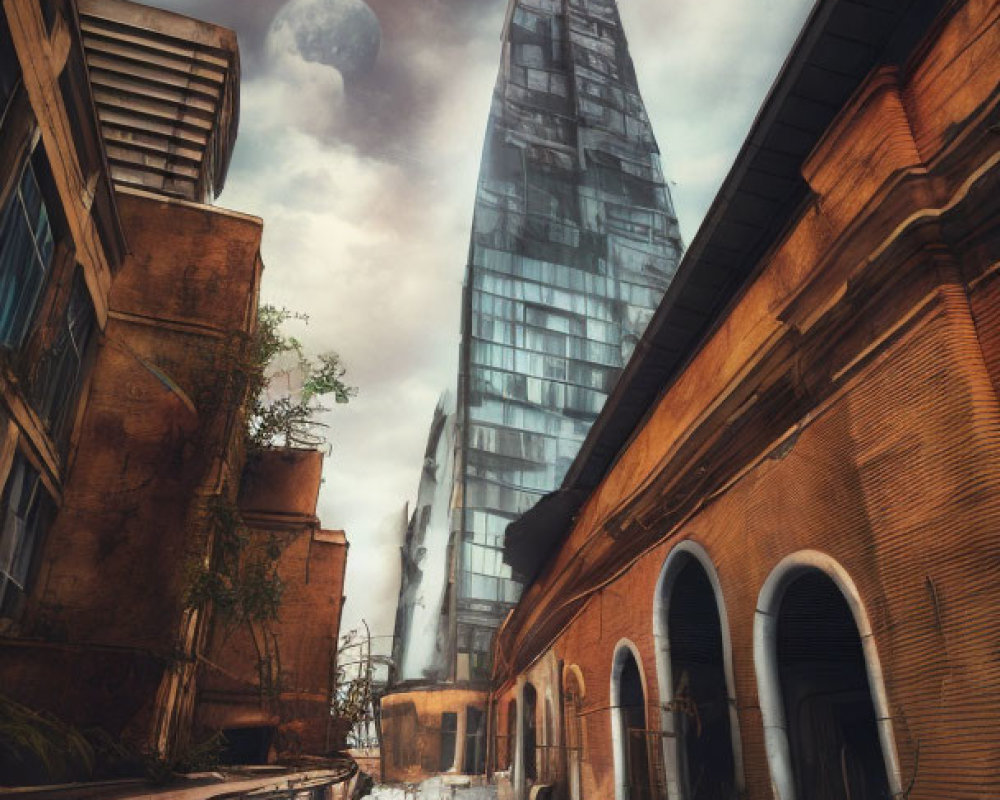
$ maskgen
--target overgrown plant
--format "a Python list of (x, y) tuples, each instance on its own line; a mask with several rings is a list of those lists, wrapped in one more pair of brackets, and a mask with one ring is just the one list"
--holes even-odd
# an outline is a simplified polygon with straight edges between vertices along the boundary
[[(329, 409), (318, 402), (319, 398), (331, 397), (336, 404), (347, 403), (357, 390), (345, 382), (346, 370), (338, 355), (332, 351), (320, 354), (314, 359), (307, 356), (301, 342), (296, 337), (287, 335), (281, 329), (288, 320), (309, 321), (306, 316), (270, 305), (262, 305), (259, 310), (257, 327), (249, 342), (243, 371), (246, 377), (247, 429), (248, 444), (253, 448), (281, 445), (290, 446), (315, 447), (325, 443), (325, 436), (317, 431), (325, 426), (316, 418)], [(302, 384), (277, 396), (273, 396), (275, 386), (281, 379)]]
[(0, 767), (12, 774), (30, 776), (50, 776), (57, 780), (65, 780), (80, 775), (89, 775), (93, 772), (95, 755), (93, 746), (81, 731), (49, 714), (35, 711), (0, 694)]
[(224, 496), (216, 495), (209, 498), (206, 504), (206, 523), (208, 540), (212, 542), (212, 554), (207, 565), (200, 561), (192, 567), (188, 582), (187, 605), (192, 608), (202, 607), (211, 602), (216, 617), (229, 627), (269, 621), (277, 619), (283, 588), (277, 569), (277, 561), (281, 554), (281, 542), (274, 536), (253, 536), (248, 530), (236, 505)]

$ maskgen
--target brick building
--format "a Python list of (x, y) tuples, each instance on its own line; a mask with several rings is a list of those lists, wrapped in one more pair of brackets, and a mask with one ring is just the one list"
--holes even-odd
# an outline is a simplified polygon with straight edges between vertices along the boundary
[(322, 472), (322, 453), (316, 450), (274, 449), (256, 453), (248, 460), (238, 501), (240, 512), (254, 539), (279, 548), (278, 571), (285, 584), (279, 618), (267, 626), (215, 627), (208, 642), (199, 680), (196, 727), (206, 733), (222, 729), (230, 745), (230, 758), (244, 764), (267, 760), (269, 750), (290, 755), (328, 753), (341, 744), (345, 732), (329, 714), (336, 660), (348, 545), (344, 532), (323, 530), (315, 513)]
[(997, 535), (1000, 512), (1000, 293), (997, 266), (1000, 261), (1000, 6), (993, 0), (897, 3), (820, 0), (802, 31), (655, 317), (561, 487), (507, 530), (505, 559), (529, 584), (495, 639), (489, 763), (496, 778), (515, 798), (536, 796), (531, 787), (553, 785), (572, 800), (606, 798), (983, 798), (995, 796), (1000, 776)]
[[(217, 666), (245, 681), (261, 707), (261, 675), (270, 671), (276, 691), (270, 715), (249, 722), (283, 730), (258, 758), (330, 751), (328, 702), (341, 611), (346, 542), (342, 532), (323, 531), (314, 515), (322, 457), (317, 451), (252, 452), (247, 470), (243, 365), (257, 322), (262, 220), (210, 204), (222, 188), (236, 136), (239, 101), (239, 52), (233, 31), (121, 0), (4, 0), (0, 17), (0, 495), (0, 690), (6, 697), (83, 729), (94, 728), (169, 760), (205, 731), (245, 728), (248, 723), (212, 705), (220, 690)], [(192, 602), (192, 571), (213, 569), (221, 545), (215, 511), (220, 504), (241, 514), (250, 540), (268, 542), (285, 590), (280, 611), (266, 626), (270, 657), (242, 649), (240, 638), (221, 635), (218, 604)], [(4, 780), (20, 779), (3, 766)], [(278, 672), (276, 651), (286, 656)]]

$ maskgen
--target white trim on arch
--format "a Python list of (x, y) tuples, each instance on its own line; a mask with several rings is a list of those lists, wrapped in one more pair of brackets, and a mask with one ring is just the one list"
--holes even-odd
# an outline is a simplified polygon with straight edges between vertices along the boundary
[[(683, 540), (673, 547), (664, 562), (654, 593), (653, 617), (655, 649), (662, 731), (674, 733), (674, 717), (667, 709), (673, 697), (673, 679), (670, 656), (670, 646), (668, 626), (669, 614), (669, 599), (676, 577), (684, 566), (686, 558), (693, 558), (703, 569), (712, 587), (720, 622), (727, 696), (729, 710), (735, 785), (741, 793), (745, 788), (743, 757), (736, 698), (730, 632), (727, 608), (716, 568), (705, 548), (694, 540)], [(669, 800), (683, 800), (679, 779), (679, 764), (678, 739), (665, 736), (663, 741), (667, 788)]]
[(648, 714), (648, 688), (641, 657), (635, 644), (627, 638), (621, 638), (615, 646), (610, 679), (611, 726), (615, 783), (615, 800), (627, 800), (627, 766), (625, 762), (625, 738), (627, 734), (623, 729), (620, 702), (620, 680), (624, 665), (624, 656), (629, 653), (634, 659), (637, 666), (641, 682), (644, 702), (647, 706), (643, 713)]
[(786, 723), (776, 657), (777, 643), (777, 614), (786, 589), (793, 580), (809, 570), (819, 570), (831, 579), (842, 593), (851, 611), (860, 637), (890, 792), (895, 796), (902, 792), (902, 779), (882, 669), (868, 615), (856, 586), (847, 571), (831, 556), (816, 550), (805, 550), (786, 556), (771, 572), (760, 591), (754, 620), (754, 658), (760, 705), (765, 732), (765, 744), (775, 800), (796, 800)]

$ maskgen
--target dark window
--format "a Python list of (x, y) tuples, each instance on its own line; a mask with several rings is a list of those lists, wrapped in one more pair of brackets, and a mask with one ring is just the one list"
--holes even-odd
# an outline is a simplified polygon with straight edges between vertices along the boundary
[(55, 242), (48, 211), (40, 189), (33, 160), (27, 160), (16, 190), (12, 192), (0, 215), (0, 344), (12, 348), (20, 347), (30, 327), (45, 278), (50, 268), (55, 247)]
[(515, 756), (517, 713), (516, 700), (510, 700), (508, 704), (507, 715), (507, 735), (504, 762), (509, 770), (513, 771), (515, 762)]
[(631, 652), (626, 651), (622, 665), (615, 668), (615, 677), (619, 682), (619, 707), (618, 712), (624, 740), (625, 757), (623, 766), (626, 770), (627, 796), (632, 800), (649, 800), (652, 795), (651, 773), (648, 752), (649, 739), (646, 728), (645, 705), (645, 694), (638, 665)]
[(531, 781), (536, 781), (538, 776), (537, 768), (536, 735), (536, 714), (537, 694), (532, 684), (527, 683), (523, 691), (522, 738), (523, 750), (522, 754), (525, 770), (525, 777)]
[(6, 16), (1, 6), (0, 9), (0, 121), (2, 119), (9, 100), (20, 78), (20, 67), (7, 23)]
[(84, 368), (97, 328), (95, 312), (82, 270), (77, 269), (64, 316), (51, 348), (42, 356), (32, 381), (32, 396), (36, 409), (49, 426), (53, 441), (63, 444), (70, 429), (84, 377)]
[(0, 518), (2, 525), (0, 532), (0, 612), (8, 616), (16, 613), (18, 604), (27, 591), (34, 569), (36, 557), (54, 508), (52, 501), (43, 485), (39, 474), (19, 452), (15, 456), (0, 504)]
[(441, 719), (441, 751), (440, 768), (442, 772), (450, 770), (454, 764), (457, 739), (457, 713), (451, 712), (443, 712)]

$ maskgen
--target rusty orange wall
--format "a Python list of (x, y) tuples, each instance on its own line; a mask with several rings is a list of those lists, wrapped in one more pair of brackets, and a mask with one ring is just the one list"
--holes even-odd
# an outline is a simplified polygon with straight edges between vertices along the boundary
[[(382, 730), (382, 749), (385, 780), (389, 782), (418, 782), (430, 777), (440, 774), (441, 744), (440, 732), (443, 712), (455, 713), (461, 727), (466, 714), (466, 709), (471, 706), (486, 712), (486, 691), (454, 688), (435, 688), (433, 689), (395, 692), (382, 698), (383, 716), (409, 703), (413, 704), (417, 717), (415, 741), (407, 743), (419, 763), (403, 766), (395, 764), (392, 755), (398, 730), (393, 724), (384, 722)], [(463, 744), (461, 735), (456, 742), (456, 754), (460, 754)]]
[(277, 568), (284, 588), (277, 620), (263, 626), (277, 645), (280, 668), (280, 692), (275, 696), (261, 696), (257, 652), (246, 628), (230, 628), (217, 621), (207, 646), (206, 658), (200, 674), (197, 725), (206, 731), (255, 726), (276, 726), (278, 751), (319, 755), (340, 744), (327, 742), (331, 669), (338, 645), (348, 544), (342, 532), (320, 531), (309, 525), (293, 530), (269, 530), (256, 524), (252, 529), (253, 536), (275, 535), (284, 544)]
[[(48, 534), (37, 582), (21, 634), (79, 654), (98, 646), (115, 665), (108, 674), (148, 674), (173, 663), (181, 618), (187, 559), (199, 532), (191, 517), (198, 492), (218, 491), (231, 445), (240, 433), (233, 407), (218, 403), (219, 369), (228, 335), (246, 328), (255, 305), (259, 270), (260, 221), (209, 208), (173, 203), (130, 193), (119, 194), (120, 209), (131, 249), (111, 296), (111, 316), (98, 353), (89, 400), (80, 425), (78, 449), (66, 484), (63, 507)], [(40, 668), (38, 681), (20, 685), (19, 696), (86, 726), (103, 720), (80, 690), (75, 700), (51, 694), (51, 685), (102, 685), (107, 679), (86, 666), (94, 658), (82, 655), (62, 678)], [(142, 717), (154, 702), (145, 683), (124, 681), (118, 703)], [(51, 660), (45, 649), (20, 648), (18, 659), (25, 663)], [(73, 665), (73, 658), (63, 655), (59, 662)], [(121, 715), (107, 711), (107, 720)]]
[[(689, 538), (705, 546), (718, 570), (729, 617), (748, 798), (771, 798), (753, 658), (752, 633), (757, 596), (773, 566), (790, 553), (812, 548), (832, 555), (855, 580), (870, 619), (885, 676), (904, 788), (913, 780), (911, 799), (988, 797), (1000, 771), (1000, 659), (994, 646), (1000, 591), (996, 567), (1000, 557), (1000, 410), (996, 389), (1000, 371), (1000, 296), (994, 272), (1000, 257), (996, 138), (988, 132), (997, 115), (998, 3), (971, 2), (953, 4), (907, 72), (873, 75), (803, 167), (818, 200), (794, 225), (713, 336), (661, 400), (606, 479), (590, 497), (561, 550), (524, 597), (499, 644), (500, 659), (536, 658), (533, 665), (507, 677), (497, 696), (502, 710), (526, 677), (540, 683), (551, 661), (580, 665), (586, 684), (585, 710), (608, 706), (614, 645), (625, 636), (638, 647), (652, 713), (659, 698), (653, 636), (653, 594), (664, 561), (674, 544)], [(668, 508), (687, 498), (652, 494), (656, 474), (670, 469), (688, 438), (709, 425), (721, 425), (723, 439), (741, 413), (753, 419), (753, 395), (729, 417), (718, 411), (767, 367), (786, 369), (797, 403), (816, 392), (818, 400), (784, 443), (764, 438), (765, 421), (737, 429), (760, 453), (732, 467), (732, 478), (650, 546), (620, 576), (589, 595), (575, 618), (546, 647), (547, 621), (573, 600), (568, 592), (580, 575), (614, 575), (608, 565), (629, 543), (610, 536), (604, 526), (632, 503)], [(600, 711), (585, 718), (584, 798), (614, 797), (610, 715)], [(832, 341), (824, 351), (811, 342), (825, 335)]]
[(290, 448), (268, 448), (250, 453), (243, 471), (239, 495), (239, 506), (244, 513), (273, 513), (286, 516), (295, 515), (314, 517), (322, 478), (323, 454), (316, 449)]

